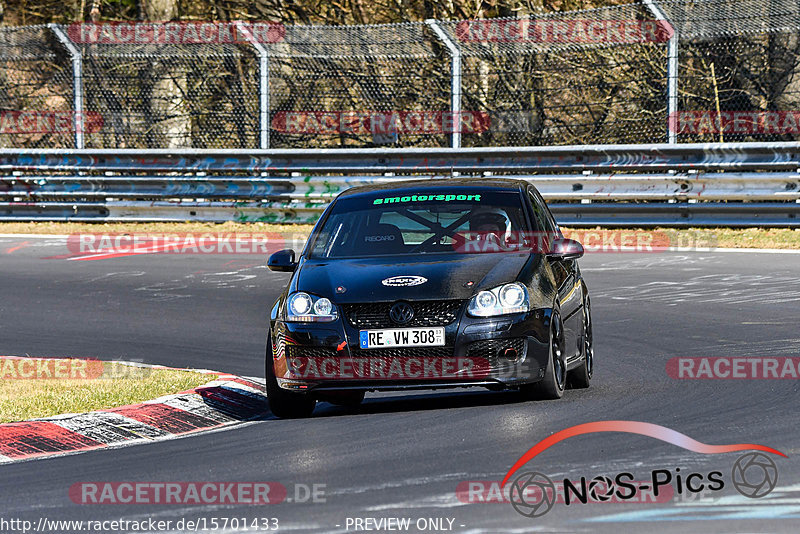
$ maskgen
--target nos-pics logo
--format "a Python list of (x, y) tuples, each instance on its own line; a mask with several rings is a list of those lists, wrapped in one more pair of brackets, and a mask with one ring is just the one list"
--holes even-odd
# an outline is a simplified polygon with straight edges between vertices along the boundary
[[(635, 482), (633, 473), (621, 472), (611, 476), (598, 475), (590, 479), (583, 477), (577, 480), (564, 479), (556, 482), (542, 472), (528, 471), (516, 476), (510, 484), (509, 498), (515, 511), (527, 517), (541, 517), (551, 510), (558, 501), (566, 505), (608, 501), (623, 502), (636, 499), (642, 491), (651, 491), (656, 498), (664, 490), (679, 495), (721, 491), (727, 485), (723, 471), (697, 472), (685, 472), (678, 467), (671, 469), (656, 469), (651, 471), (649, 479), (646, 483)], [(629, 421), (603, 421), (579, 425), (563, 430), (541, 441), (522, 456), (509, 471), (503, 481), (503, 486), (529, 460), (551, 446), (569, 437), (596, 432), (626, 432), (650, 436), (698, 453), (715, 454), (745, 450), (749, 451), (738, 458), (731, 469), (729, 482), (743, 496), (755, 499), (765, 497), (776, 487), (778, 479), (778, 468), (773, 459), (759, 451), (784, 456), (781, 452), (766, 446), (753, 444), (715, 445), (704, 444), (668, 428), (648, 423)]]

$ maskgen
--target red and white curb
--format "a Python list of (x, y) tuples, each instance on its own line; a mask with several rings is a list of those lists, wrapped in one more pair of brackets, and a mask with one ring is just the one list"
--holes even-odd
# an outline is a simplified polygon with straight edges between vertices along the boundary
[(207, 370), (183, 369), (129, 362), (114, 362), (118, 364), (149, 368), (181, 370), (218, 375), (217, 379), (191, 390), (165, 396), (138, 404), (78, 414), (67, 414), (29, 421), (0, 424), (0, 464), (76, 453), (105, 448), (113, 448), (174, 438), (190, 434), (243, 424), (263, 417), (267, 412), (267, 398), (264, 392), (263, 379), (243, 377)]

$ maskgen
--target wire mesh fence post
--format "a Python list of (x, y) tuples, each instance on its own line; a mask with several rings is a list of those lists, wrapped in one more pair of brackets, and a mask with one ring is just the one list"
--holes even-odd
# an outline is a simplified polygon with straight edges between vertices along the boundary
[(453, 132), (451, 138), (451, 147), (456, 148), (461, 148), (461, 52), (459, 48), (442, 29), (437, 21), (433, 19), (427, 19), (426, 22), (437, 36), (449, 50), (451, 57), (452, 64), (451, 73), (451, 107)]
[(263, 149), (269, 148), (270, 143), (269, 138), (270, 129), (269, 122), (269, 65), (268, 56), (266, 48), (262, 46), (263, 52), (259, 50), (260, 58), (259, 66), (260, 72), (260, 83), (259, 87), (260, 95), (259, 107), (260, 111), (260, 147)]
[(73, 83), (73, 111), (74, 115), (73, 122), (75, 130), (75, 146), (79, 149), (85, 148), (84, 133), (84, 100), (83, 89), (82, 56), (80, 51), (63, 31), (59, 25), (50, 23), (48, 26), (53, 32), (58, 39), (70, 53), (72, 63), (73, 71), (72, 79)]
[(644, 0), (644, 3), (659, 22), (666, 24), (672, 32), (668, 42), (667, 59), (667, 137), (668, 143), (673, 144), (677, 142), (677, 128), (671, 127), (672, 121), (677, 121), (677, 117), (674, 115), (678, 110), (678, 68), (679, 64), (678, 49), (678, 44), (679, 40), (677, 28), (671, 22), (654, 0)]
[(673, 26), (673, 34), (670, 39), (668, 45), (668, 67), (667, 71), (668, 85), (668, 107), (667, 111), (668, 121), (668, 141), (671, 145), (677, 142), (677, 127), (670, 128), (671, 120), (676, 122), (677, 118), (675, 114), (678, 110), (678, 81), (679, 77), (678, 70), (679, 63), (678, 58), (678, 35), (677, 31)]
[(241, 33), (254, 48), (258, 54), (259, 58), (259, 128), (260, 132), (259, 141), (259, 147), (262, 149), (268, 149), (270, 144), (269, 104), (269, 56), (267, 48), (255, 38), (248, 28), (243, 24), (238, 24), (238, 28)]

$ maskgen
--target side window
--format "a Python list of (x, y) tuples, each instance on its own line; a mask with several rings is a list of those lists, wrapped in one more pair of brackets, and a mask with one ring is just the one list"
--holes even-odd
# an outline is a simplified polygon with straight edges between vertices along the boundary
[(354, 217), (346, 218), (339, 215), (333, 215), (315, 240), (311, 249), (311, 255), (318, 257), (330, 257), (334, 255), (334, 251), (353, 251), (356, 245), (355, 241), (356, 237), (357, 229), (361, 227), (360, 223), (363, 217)]
[(542, 201), (538, 197), (532, 189), (528, 189), (528, 194), (531, 206), (533, 210), (536, 224), (538, 230), (548, 233), (555, 232), (556, 228), (552, 219)]
[(539, 193), (531, 189), (529, 192), (532, 198), (532, 203), (537, 207), (533, 208), (537, 211), (541, 213), (545, 223), (544, 229), (548, 232), (553, 232), (561, 236), (560, 230), (552, 214), (546, 204), (544, 200)]
[(561, 235), (561, 231), (552, 214), (544, 201), (545, 200), (541, 200), (542, 205), (547, 219), (548, 219), (550, 225), (555, 233)]

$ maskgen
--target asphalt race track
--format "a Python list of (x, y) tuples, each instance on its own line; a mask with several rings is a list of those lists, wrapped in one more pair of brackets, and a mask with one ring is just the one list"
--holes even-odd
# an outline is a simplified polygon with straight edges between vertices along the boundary
[[(796, 532), (800, 519), (800, 397), (797, 380), (678, 380), (668, 377), (666, 363), (675, 356), (800, 357), (800, 254), (706, 252), (589, 254), (581, 262), (593, 299), (596, 371), (590, 390), (568, 390), (560, 401), (522, 402), (515, 395), (478, 390), (372, 394), (355, 410), (321, 403), (310, 420), (276, 420), (267, 411), (263, 419), (238, 428), (150, 444), (0, 466), (0, 507), (2, 518), (69, 520), (240, 518), (278, 517), (281, 532), (346, 532), (349, 518), (440, 518), (456, 532), (638, 532), (643, 530), (697, 532)], [(237, 255), (145, 255), (86, 261), (44, 258), (65, 253), (63, 240), (4, 237), (0, 239), (0, 354), (136, 360), (148, 363), (213, 369), (248, 376), (263, 376), (266, 314), (288, 276), (266, 270), (264, 257)], [(727, 485), (718, 492), (653, 504), (605, 502), (554, 506), (544, 517), (524, 518), (507, 503), (463, 503), (455, 492), (461, 481), (500, 481), (515, 461), (539, 440), (573, 425), (611, 419), (661, 424), (707, 444), (757, 443), (778, 449), (789, 457), (773, 457), (779, 473), (776, 490), (759, 500), (743, 497), (730, 485), (732, 466), (741, 453), (699, 454), (650, 437), (621, 433), (599, 433), (570, 438), (543, 452), (522, 470), (535, 470), (557, 480), (630, 472), (647, 481), (653, 470), (664, 469), (676, 474), (722, 472)], [(77, 505), (67, 496), (71, 484), (84, 481), (277, 481), (288, 488), (291, 501), (272, 505)], [(324, 484), (324, 502), (295, 502), (294, 489)]]

